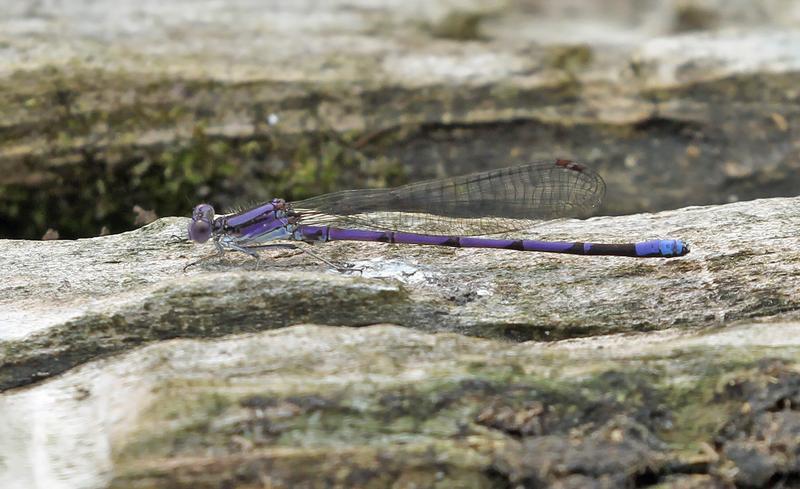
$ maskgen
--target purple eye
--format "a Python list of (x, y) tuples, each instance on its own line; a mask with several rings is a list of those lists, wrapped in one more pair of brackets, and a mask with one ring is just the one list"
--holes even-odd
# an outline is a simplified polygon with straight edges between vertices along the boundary
[(212, 222), (214, 215), (214, 211), (213, 207), (207, 204), (200, 204), (194, 208), (193, 213), (192, 221), (189, 225), (188, 230), (189, 239), (196, 242), (201, 243), (205, 242), (211, 237), (212, 231)]

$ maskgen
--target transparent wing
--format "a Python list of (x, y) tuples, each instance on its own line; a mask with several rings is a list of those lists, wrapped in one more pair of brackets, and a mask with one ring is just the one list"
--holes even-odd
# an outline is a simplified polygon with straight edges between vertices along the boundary
[(555, 160), (470, 174), (456, 177), (432, 180), (389, 189), (345, 190), (291, 203), (292, 209), (301, 214), (301, 224), (329, 225), (343, 227), (362, 227), (374, 229), (454, 235), (479, 235), (501, 233), (529, 227), (536, 221), (565, 217), (586, 217), (601, 203), (605, 193), (605, 184), (599, 174), (587, 167), (568, 160)]

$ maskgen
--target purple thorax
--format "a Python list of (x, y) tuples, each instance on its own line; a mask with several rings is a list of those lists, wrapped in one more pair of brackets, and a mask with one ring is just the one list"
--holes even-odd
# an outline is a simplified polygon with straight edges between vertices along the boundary
[(190, 240), (200, 243), (204, 243), (210, 238), (212, 234), (214, 214), (214, 208), (208, 204), (199, 204), (194, 208), (193, 213), (192, 220), (188, 227), (188, 235)]

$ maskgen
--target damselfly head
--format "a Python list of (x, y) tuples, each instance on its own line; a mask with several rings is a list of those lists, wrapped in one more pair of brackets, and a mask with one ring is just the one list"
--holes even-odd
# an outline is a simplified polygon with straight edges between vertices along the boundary
[(211, 237), (214, 214), (214, 210), (212, 206), (207, 204), (199, 204), (194, 209), (191, 223), (189, 224), (188, 231), (189, 239), (196, 242), (201, 243), (205, 242)]

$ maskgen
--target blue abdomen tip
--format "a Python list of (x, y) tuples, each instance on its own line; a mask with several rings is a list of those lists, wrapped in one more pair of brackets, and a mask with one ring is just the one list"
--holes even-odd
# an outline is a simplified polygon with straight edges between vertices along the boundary
[(684, 243), (680, 240), (660, 240), (659, 245), (659, 249), (662, 256), (667, 257), (671, 257), (682, 256), (688, 253), (689, 249), (688, 245)]

